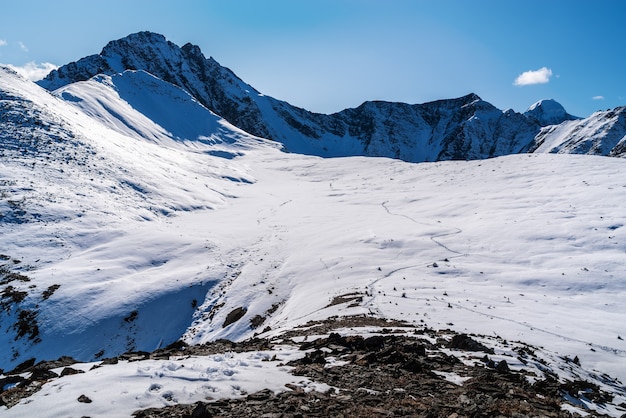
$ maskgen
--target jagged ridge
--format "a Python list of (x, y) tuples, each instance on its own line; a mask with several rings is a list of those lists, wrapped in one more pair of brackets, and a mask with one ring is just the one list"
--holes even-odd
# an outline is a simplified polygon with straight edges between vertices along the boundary
[(149, 32), (140, 32), (108, 43), (98, 55), (89, 56), (53, 71), (38, 84), (50, 90), (103, 73), (111, 75), (127, 70), (143, 70), (183, 88), (206, 107), (248, 133), (282, 142), (288, 151), (329, 157), (359, 155), (391, 157), (413, 162), (460, 159), (479, 159), (529, 151), (538, 148), (536, 137), (544, 126), (574, 119), (558, 103), (549, 100), (540, 102), (523, 114), (508, 110), (503, 112), (473, 93), (459, 98), (414, 105), (377, 101), (366, 102), (358, 107), (329, 115), (313, 113), (260, 93), (212, 58), (206, 58), (198, 46), (188, 43), (180, 48), (161, 35)]

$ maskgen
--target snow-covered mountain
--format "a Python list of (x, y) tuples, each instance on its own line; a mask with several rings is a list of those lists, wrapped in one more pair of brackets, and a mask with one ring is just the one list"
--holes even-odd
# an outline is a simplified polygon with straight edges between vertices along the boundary
[(179, 47), (168, 41), (161, 35), (148, 32), (140, 32), (109, 43), (100, 53), (66, 65), (52, 72), (38, 84), (50, 90), (78, 81), (84, 81), (98, 74), (114, 75), (128, 69), (145, 71), (163, 80), (180, 86), (206, 107), (240, 128), (252, 134), (282, 142), (288, 151), (323, 156), (349, 156), (354, 155), (385, 156), (413, 162), (458, 159), (477, 159), (525, 152), (542, 126), (559, 123), (573, 118), (558, 103), (549, 100), (537, 103), (523, 115), (510, 110), (502, 112), (473, 93), (461, 98), (414, 105), (385, 102), (367, 102), (358, 107), (329, 115), (313, 113), (260, 93), (213, 59), (205, 57), (197, 46), (189, 44)]
[(569, 121), (556, 125), (544, 127), (536, 137), (528, 152), (539, 152), (585, 154), (621, 157), (626, 155), (626, 107), (619, 107), (615, 109), (596, 112), (586, 119)]
[[(8, 370), (29, 359), (54, 359), (66, 354), (82, 361), (94, 361), (132, 350), (151, 351), (180, 339), (196, 345), (221, 338), (244, 340), (257, 336), (278, 337), (309, 322), (345, 316), (404, 320), (417, 327), (490, 335), (499, 341), (497, 354), (517, 358), (511, 342), (524, 341), (541, 353), (542, 362), (515, 366), (534, 370), (532, 379), (587, 379), (616, 397), (610, 407), (594, 400), (577, 405), (615, 414), (626, 395), (622, 382), (626, 379), (625, 306), (626, 251), (624, 159), (582, 155), (548, 155), (554, 151), (619, 155), (624, 129), (623, 108), (575, 120), (551, 101), (542, 101), (524, 114), (499, 110), (475, 95), (417, 105), (371, 102), (331, 115), (314, 114), (258, 93), (190, 44), (180, 49), (161, 36), (143, 32), (111, 43), (100, 53), (61, 68), (37, 85), (0, 66), (0, 348), (0, 369)], [(163, 375), (177, 382), (207, 379), (216, 364), (203, 360), (186, 366), (199, 375), (176, 376), (184, 366), (162, 363), (123, 371), (144, 377), (139, 394), (123, 395), (134, 408), (166, 404), (172, 400), (154, 394)], [(67, 386), (62, 383), (38, 398), (0, 412), (26, 417), (50, 404), (65, 405), (53, 397)], [(211, 388), (200, 386), (187, 394), (189, 399), (206, 399)], [(272, 372), (258, 359), (242, 361)], [(111, 403), (93, 403), (93, 408), (111, 408)], [(587, 140), (607, 145), (582, 146)], [(258, 132), (279, 142), (248, 133)], [(559, 125), (542, 125), (563, 119)]]
[(537, 102), (530, 106), (524, 114), (527, 117), (538, 121), (541, 126), (556, 125), (568, 120), (576, 120), (581, 118), (568, 114), (561, 104), (552, 99), (545, 99)]

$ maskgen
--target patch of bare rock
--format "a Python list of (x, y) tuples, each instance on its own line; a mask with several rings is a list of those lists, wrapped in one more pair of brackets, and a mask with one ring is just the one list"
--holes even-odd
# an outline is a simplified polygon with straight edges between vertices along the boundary
[[(175, 417), (203, 418), (212, 417), (281, 417), (285, 418), (310, 417), (431, 417), (459, 418), (464, 417), (571, 417), (576, 415), (562, 409), (564, 393), (574, 396), (580, 393), (601, 398), (610, 396), (587, 382), (569, 382), (564, 384), (549, 376), (530, 383), (524, 370), (513, 372), (505, 360), (493, 361), (489, 356), (494, 351), (468, 335), (424, 329), (415, 329), (407, 334), (407, 324), (397, 321), (391, 322), (365, 317), (352, 317), (329, 321), (314, 322), (283, 335), (286, 339), (327, 333), (328, 337), (305, 339), (299, 346), (305, 354), (301, 359), (288, 363), (294, 367), (292, 374), (328, 384), (331, 388), (328, 392), (306, 391), (299, 387), (288, 385), (283, 392), (275, 393), (267, 389), (246, 396), (240, 399), (224, 399), (136, 411), (133, 415), (138, 418)], [(243, 343), (217, 342), (223, 350), (225, 343), (232, 349), (267, 349), (271, 342), (260, 340), (254, 340)], [(360, 335), (341, 335), (332, 331), (352, 327), (379, 327), (378, 331), (367, 337)], [(451, 353), (469, 353), (480, 356), (478, 364), (470, 366)], [(456, 376), (461, 383), (452, 381), (445, 376)], [(201, 346), (193, 348), (195, 354), (205, 349)]]

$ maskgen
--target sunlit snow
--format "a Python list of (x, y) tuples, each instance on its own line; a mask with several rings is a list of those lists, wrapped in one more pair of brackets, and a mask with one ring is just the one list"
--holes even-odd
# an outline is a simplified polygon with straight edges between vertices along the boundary
[[(40, 342), (14, 337), (12, 315), (2, 316), (0, 368), (9, 369), (28, 358), (51, 359), (67, 354), (85, 362), (131, 350), (153, 350), (181, 338), (192, 344), (220, 338), (243, 340), (271, 327), (263, 336), (276, 335), (309, 321), (337, 315), (366, 314), (530, 343), (562, 356), (577, 356), (586, 368), (626, 380), (626, 216), (623, 207), (626, 197), (626, 160), (588, 156), (542, 154), (516, 155), (479, 161), (412, 164), (391, 159), (358, 157), (325, 159), (282, 152), (277, 144), (250, 136), (229, 125), (193, 101), (185, 103), (185, 114), (167, 115), (157, 98), (131, 98), (130, 82), (159, 83), (159, 96), (179, 100), (185, 93), (142, 72), (95, 79), (56, 91), (56, 97), (5, 70), (0, 75), (0, 88), (31, 102), (51, 124), (61, 121), (94, 150), (81, 163), (62, 164), (62, 154), (32, 166), (17, 159), (0, 158), (0, 191), (4, 202), (22, 202), (25, 222), (1, 223), (1, 253), (19, 262), (14, 268), (32, 280), (11, 285), (29, 293), (22, 305), (37, 311)], [(160, 373), (186, 383), (170, 394), (179, 401), (197, 399), (212, 391), (223, 397), (233, 384), (250, 391), (268, 386), (247, 380), (269, 372), (271, 363), (236, 357), (192, 359), (164, 363), (128, 364), (93, 374), (66, 377), (9, 411), (19, 417), (61, 392), (71, 397), (88, 385), (94, 391), (109, 391), (121, 378), (143, 377), (140, 391), (119, 398), (124, 408), (155, 406), (166, 403), (147, 377)], [(350, 293), (363, 295), (360, 306), (329, 305), (334, 297)], [(240, 306), (248, 310), (240, 320), (223, 328), (227, 314)], [(171, 125), (171, 121), (197, 118), (202, 113), (207, 125)], [(234, 379), (221, 376), (229, 361), (239, 362)], [(274, 385), (284, 386), (286, 372), (271, 368)], [(267, 317), (261, 328), (253, 329), (249, 321), (257, 315)], [(56, 284), (61, 286), (45, 300), (40, 292)], [(94, 403), (91, 414), (111, 407)], [(62, 402), (54, 410), (65, 415)], [(27, 217), (37, 211), (41, 219)]]

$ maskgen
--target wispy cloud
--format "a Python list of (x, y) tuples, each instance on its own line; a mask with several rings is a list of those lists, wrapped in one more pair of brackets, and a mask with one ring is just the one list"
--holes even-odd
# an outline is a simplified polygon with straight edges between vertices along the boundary
[(0, 47), (5, 46), (7, 45), (7, 41), (6, 41), (2, 39), (0, 39)]
[(598, 96), (594, 96), (593, 95), (592, 100), (604, 100), (605, 98), (605, 97), (601, 95), (596, 95)]
[(9, 65), (10, 67), (23, 76), (33, 81), (39, 80), (43, 78), (51, 71), (58, 68), (58, 66), (51, 63), (46, 62), (38, 64), (34, 62), (29, 62), (23, 66), (17, 67), (19, 66)]
[(19, 41), (18, 43), (19, 47), (23, 50), (21, 51), (28, 52), (28, 48), (26, 46), (23, 42)]
[(513, 84), (517, 86), (522, 86), (538, 84), (543, 84), (548, 83), (552, 74), (552, 70), (546, 67), (543, 67), (537, 70), (524, 72), (518, 76), (515, 80)]

